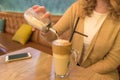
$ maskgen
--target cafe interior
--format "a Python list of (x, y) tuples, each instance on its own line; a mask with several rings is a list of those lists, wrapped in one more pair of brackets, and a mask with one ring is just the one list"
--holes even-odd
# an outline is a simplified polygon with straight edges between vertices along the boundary
[[(76, 70), (75, 71), (73, 67), (71, 71), (69, 77), (62, 78), (57, 78), (55, 77), (53, 61), (53, 53), (51, 43), (44, 39), (40, 34), (41, 31), (37, 29), (38, 30), (33, 31), (32, 28), (32, 27), (26, 20), (24, 16), (26, 10), (32, 6), (34, 5), (38, 5), (45, 6), (48, 11), (52, 13), (51, 18), (52, 25), (53, 25), (58, 22), (58, 21), (69, 6), (77, 0), (0, 0), (0, 80), (83, 80), (79, 78), (79, 71)], [(69, 38), (70, 31), (69, 30), (65, 32), (59, 37), (62, 39), (68, 40)], [(27, 54), (27, 58), (26, 55), (16, 55), (19, 54), (25, 54), (23, 53)], [(8, 60), (12, 58), (16, 58), (10, 61)], [(10, 55), (13, 55), (13, 57), (11, 56), (10, 58)], [(20, 60), (20, 57), (24, 57), (22, 58)]]

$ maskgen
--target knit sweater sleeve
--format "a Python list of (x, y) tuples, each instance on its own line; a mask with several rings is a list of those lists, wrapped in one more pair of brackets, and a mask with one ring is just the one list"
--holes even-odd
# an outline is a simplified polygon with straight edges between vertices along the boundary
[(73, 27), (74, 23), (75, 20), (78, 15), (76, 14), (78, 10), (79, 2), (80, 1), (77, 1), (73, 3), (66, 11), (61, 18), (53, 27), (53, 30), (54, 28), (57, 32), (59, 36), (60, 35), (67, 30), (72, 27)]

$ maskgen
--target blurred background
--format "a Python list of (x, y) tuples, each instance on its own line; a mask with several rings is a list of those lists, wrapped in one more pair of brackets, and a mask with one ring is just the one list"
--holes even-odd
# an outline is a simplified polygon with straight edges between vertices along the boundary
[(77, 0), (0, 0), (0, 11), (15, 12), (23, 12), (28, 8), (34, 5), (38, 5), (45, 6), (49, 12), (50, 11), (53, 15), (62, 15), (71, 4)]

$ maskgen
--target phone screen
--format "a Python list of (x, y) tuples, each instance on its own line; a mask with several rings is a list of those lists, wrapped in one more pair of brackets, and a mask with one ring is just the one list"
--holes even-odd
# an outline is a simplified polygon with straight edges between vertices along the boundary
[(18, 60), (23, 59), (30, 58), (31, 57), (30, 53), (18, 53), (20, 54), (15, 54), (6, 56), (6, 60), (7, 62), (10, 61)]
[(26, 53), (21, 53), (21, 54), (9, 55), (8, 59), (9, 58), (10, 59), (14, 59), (19, 58), (26, 57), (30, 56)]

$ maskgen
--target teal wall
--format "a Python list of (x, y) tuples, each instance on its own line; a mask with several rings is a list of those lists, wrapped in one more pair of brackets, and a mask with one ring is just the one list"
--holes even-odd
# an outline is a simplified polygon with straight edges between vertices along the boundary
[(46, 6), (47, 10), (51, 12), (52, 14), (56, 14), (59, 15), (60, 13), (60, 15), (64, 13), (67, 8), (74, 2), (76, 1), (74, 0), (0, 0), (0, 11), (5, 11), (20, 12), (24, 12), (25, 10), (33, 5), (39, 5)]

